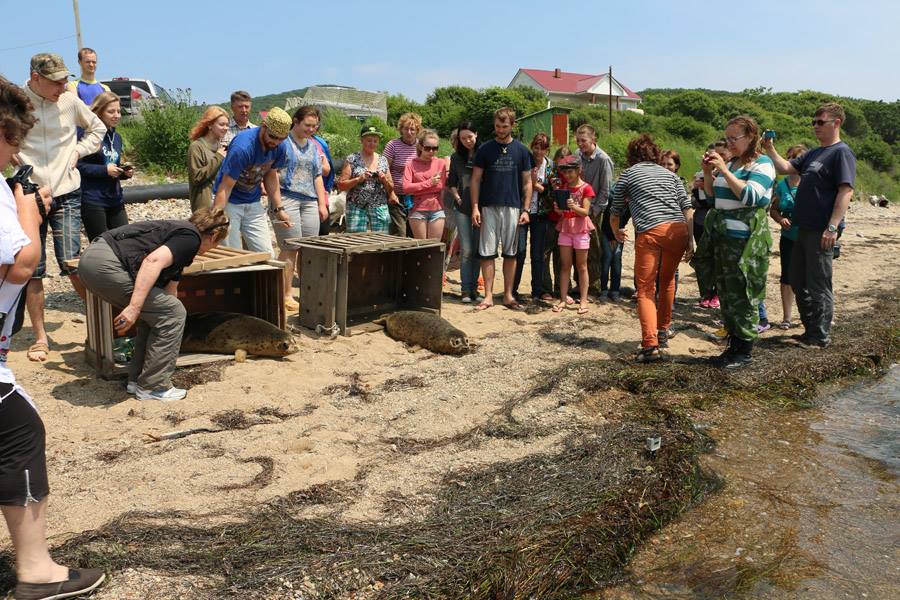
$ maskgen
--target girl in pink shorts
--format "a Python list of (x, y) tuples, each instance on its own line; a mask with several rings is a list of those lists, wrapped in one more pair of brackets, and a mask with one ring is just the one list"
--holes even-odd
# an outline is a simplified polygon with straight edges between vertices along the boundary
[(577, 314), (585, 314), (588, 310), (588, 280), (587, 257), (591, 232), (596, 229), (589, 216), (589, 206), (595, 193), (590, 185), (582, 180), (580, 160), (574, 156), (566, 156), (557, 163), (557, 169), (562, 176), (565, 186), (560, 188), (563, 193), (568, 192), (568, 197), (565, 201), (565, 209), (560, 208), (561, 198), (555, 199), (553, 210), (559, 218), (556, 225), (561, 262), (560, 277), (560, 302), (553, 308), (553, 312), (561, 312), (566, 305), (565, 299), (568, 293), (574, 253), (574, 260), (577, 271), (580, 296), (580, 305)]

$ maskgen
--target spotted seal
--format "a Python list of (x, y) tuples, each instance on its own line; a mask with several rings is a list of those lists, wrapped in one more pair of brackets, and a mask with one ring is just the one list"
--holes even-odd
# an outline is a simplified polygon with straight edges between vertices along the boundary
[(424, 348), (436, 353), (458, 355), (467, 353), (470, 348), (466, 334), (438, 315), (430, 312), (410, 311), (398, 311), (386, 315), (374, 322), (383, 324), (388, 335), (396, 340), (405, 342), (410, 345)]
[(297, 352), (298, 348), (291, 334), (262, 319), (242, 314), (222, 312), (190, 314), (187, 319), (181, 345), (181, 352), (198, 352), (232, 354), (241, 349), (251, 355), (273, 357), (281, 357)]

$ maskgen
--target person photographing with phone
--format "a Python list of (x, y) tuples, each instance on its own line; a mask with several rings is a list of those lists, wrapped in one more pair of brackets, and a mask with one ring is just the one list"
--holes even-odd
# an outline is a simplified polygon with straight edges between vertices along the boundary
[(77, 166), (82, 178), (82, 195), (81, 216), (87, 238), (90, 242), (105, 231), (128, 224), (128, 218), (124, 203), (121, 182), (134, 176), (134, 165), (123, 161), (123, 145), (121, 136), (115, 129), (121, 118), (120, 101), (117, 95), (108, 91), (104, 91), (95, 97), (90, 109), (103, 123), (107, 129), (103, 137), (100, 149), (96, 152), (79, 159)]
[(567, 305), (565, 299), (569, 291), (573, 257), (578, 277), (578, 287), (580, 294), (580, 303), (577, 314), (582, 315), (588, 313), (588, 268), (587, 263), (591, 232), (595, 231), (596, 227), (590, 217), (591, 203), (595, 196), (592, 186), (581, 179), (581, 160), (575, 155), (563, 157), (556, 166), (563, 179), (564, 186), (554, 191), (554, 211), (558, 217), (556, 228), (558, 235), (557, 243), (559, 247), (561, 264), (560, 273), (560, 302), (553, 307), (553, 312), (561, 312)]
[(751, 361), (753, 344), (759, 334), (760, 306), (765, 298), (769, 258), (772, 242), (767, 219), (767, 212), (775, 179), (775, 168), (771, 159), (761, 153), (759, 127), (753, 118), (743, 115), (730, 119), (725, 130), (726, 140), (732, 159), (728, 162), (716, 151), (708, 151), (702, 159), (705, 193), (715, 198), (714, 207), (706, 216), (704, 236), (691, 263), (700, 278), (715, 281), (729, 346), (721, 355), (712, 359), (713, 366), (729, 369), (742, 367)]

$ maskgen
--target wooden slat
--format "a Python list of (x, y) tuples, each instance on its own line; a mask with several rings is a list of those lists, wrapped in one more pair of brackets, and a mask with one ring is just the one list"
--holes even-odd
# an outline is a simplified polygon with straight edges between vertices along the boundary
[(200, 272), (240, 266), (263, 262), (267, 261), (271, 259), (271, 254), (267, 252), (253, 252), (241, 251), (242, 253), (233, 255), (228, 257), (214, 258), (208, 260), (196, 261), (182, 271), (184, 275)]

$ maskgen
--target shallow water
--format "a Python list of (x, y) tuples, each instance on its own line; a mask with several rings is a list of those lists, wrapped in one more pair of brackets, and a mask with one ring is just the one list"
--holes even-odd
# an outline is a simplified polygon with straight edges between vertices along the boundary
[(611, 599), (666, 598), (689, 600), (729, 598), (806, 599), (858, 598), (881, 599), (900, 598), (900, 377), (900, 366), (894, 366), (881, 380), (862, 382), (824, 394), (815, 410), (793, 411), (725, 405), (708, 430), (719, 443), (716, 451), (703, 462), (725, 478), (725, 486), (720, 493), (662, 530), (635, 558), (628, 583), (599, 595)]

